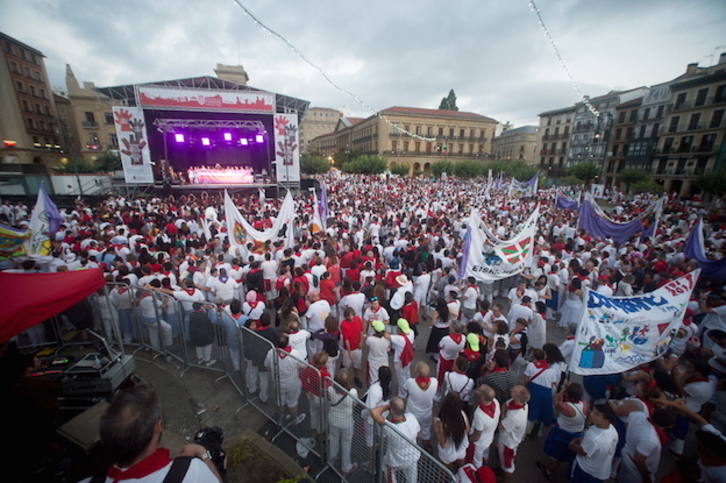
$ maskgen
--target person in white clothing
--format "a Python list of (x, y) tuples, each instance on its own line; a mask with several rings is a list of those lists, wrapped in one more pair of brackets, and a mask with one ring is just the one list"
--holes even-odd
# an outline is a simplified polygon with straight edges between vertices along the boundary
[(405, 397), (404, 383), (410, 376), (410, 369), (414, 356), (414, 334), (405, 318), (400, 318), (397, 323), (400, 333), (401, 334), (393, 335), (388, 332), (384, 332), (384, 338), (389, 340), (394, 351), (393, 359), (395, 372), (397, 377), (397, 384), (398, 388), (397, 393), (399, 397)]
[(311, 337), (311, 333), (308, 331), (300, 328), (300, 323), (295, 320), (290, 322), (287, 335), (288, 335), (290, 345), (302, 354), (304, 359), (308, 361), (307, 352), (307, 342)]
[[(406, 482), (417, 482), (418, 462), (421, 455), (420, 451), (408, 443), (402, 436), (411, 441), (415, 441), (420, 431), (420, 427), (414, 415), (405, 411), (406, 407), (405, 403), (401, 398), (392, 397), (390, 403), (371, 409), (371, 416), (375, 422), (383, 427), (383, 438), (387, 441), (386, 450), (383, 460), (388, 477), (388, 482), (393, 483), (398, 482), (397, 475), (399, 471), (404, 473)], [(385, 413), (389, 414), (386, 419)]]
[(415, 366), (415, 377), (408, 379), (404, 385), (404, 391), (406, 398), (409, 411), (415, 416), (419, 423), (420, 429), (421, 444), (424, 449), (430, 452), (431, 448), (432, 408), (433, 410), (434, 398), (438, 389), (438, 382), (434, 377), (429, 377), (430, 369), (428, 364), (422, 361), (418, 361)]
[(232, 278), (227, 275), (227, 271), (223, 268), (219, 268), (219, 276), (213, 279), (210, 286), (213, 293), (214, 293), (216, 302), (220, 304), (229, 305), (234, 298), (236, 298), (237, 292), (240, 285)]
[(569, 443), (569, 448), (576, 456), (572, 471), (572, 483), (587, 483), (597, 480), (605, 481), (610, 477), (612, 462), (619, 439), (617, 431), (613, 425), (616, 416), (609, 405), (595, 405), (589, 415), (590, 427), (585, 431), (583, 438), (577, 438)]
[(488, 463), (489, 457), (489, 451), (499, 424), (501, 413), (500, 405), (496, 398), (496, 393), (494, 389), (489, 386), (484, 384), (479, 387), (476, 391), (478, 403), (474, 412), (469, 437), (470, 444), (474, 444), (474, 449), (472, 463), (476, 469), (480, 468), (484, 463)]
[(384, 337), (386, 329), (383, 321), (374, 321), (372, 325), (374, 331), (374, 335), (366, 338), (365, 343), (368, 347), (368, 385), (378, 379), (378, 372), (381, 367), (388, 365), (388, 355), (392, 342)]
[[(305, 323), (303, 327), (312, 334), (325, 328), (325, 320), (331, 312), (330, 304), (324, 299), (320, 298), (319, 292), (313, 291), (308, 294), (308, 300), (310, 304), (304, 316)], [(323, 349), (323, 342), (320, 340), (314, 340), (312, 339), (308, 341), (308, 356), (311, 357), (315, 353)]]
[(640, 412), (633, 412), (629, 416), (625, 439), (625, 444), (621, 453), (621, 465), (617, 481), (639, 483), (655, 483), (655, 478), (659, 465), (661, 457), (662, 442), (660, 438), (658, 429), (665, 430), (673, 426), (676, 417), (670, 409), (660, 408), (655, 411), (650, 419), (644, 414)]
[(353, 410), (357, 396), (357, 390), (351, 387), (347, 368), (340, 368), (335, 375), (335, 381), (338, 386), (330, 385), (327, 390), (329, 432), (328, 443), (328, 456), (330, 461), (335, 461), (339, 452), (341, 453), (341, 472), (346, 475), (356, 470), (357, 465), (351, 462), (351, 453), (354, 436), (355, 420), (353, 414)]
[(511, 397), (504, 406), (502, 412), (503, 416), (500, 424), (498, 442), (499, 457), (504, 475), (503, 482), (508, 483), (511, 481), (511, 477), (515, 470), (515, 466), (514, 462), (517, 452), (517, 448), (524, 438), (527, 425), (527, 418), (528, 410), (527, 403), (530, 398), (530, 392), (522, 385), (513, 387), (510, 393)]
[[(277, 347), (270, 350), (267, 354), (264, 363), (265, 368), (278, 376), (278, 386), (280, 393), (280, 399), (283, 405), (286, 407), (294, 425), (299, 425), (305, 418), (305, 413), (298, 414), (298, 403), (302, 389), (302, 382), (298, 376), (304, 365), (303, 353), (293, 348), (289, 343), (289, 338), (287, 334), (281, 334), (277, 340)], [(276, 373), (274, 366), (276, 360), (277, 369)]]

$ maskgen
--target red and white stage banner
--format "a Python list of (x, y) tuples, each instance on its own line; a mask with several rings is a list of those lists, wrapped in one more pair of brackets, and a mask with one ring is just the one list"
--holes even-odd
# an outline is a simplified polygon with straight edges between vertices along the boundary
[(254, 183), (254, 175), (252, 170), (243, 168), (237, 169), (190, 168), (188, 171), (189, 182), (193, 184), (223, 184), (227, 185), (242, 184), (250, 184)]
[(274, 144), (277, 181), (288, 182), (300, 182), (300, 163), (298, 118), (296, 114), (275, 114), (274, 117), (275, 146)]
[(120, 149), (120, 155), (123, 167), (125, 182), (131, 184), (148, 184), (154, 182), (147, 136), (142, 107), (127, 107), (115, 106), (112, 108), (116, 127), (116, 131)]
[(221, 91), (182, 89), (178, 89), (150, 86), (138, 86), (137, 91), (138, 106), (151, 107), (163, 109), (248, 112), (259, 113), (275, 113), (275, 99), (274, 94), (263, 92)]

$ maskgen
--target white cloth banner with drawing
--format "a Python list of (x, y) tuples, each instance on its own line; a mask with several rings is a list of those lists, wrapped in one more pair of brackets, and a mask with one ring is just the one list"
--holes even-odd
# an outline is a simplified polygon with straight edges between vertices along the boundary
[(224, 205), (225, 219), (230, 245), (237, 247), (246, 247), (249, 242), (253, 244), (252, 252), (262, 253), (266, 241), (275, 241), (281, 239), (285, 240), (285, 247), (292, 247), (294, 243), (293, 234), (293, 222), (295, 215), (295, 209), (293, 200), (289, 190), (285, 198), (273, 226), (265, 231), (258, 230), (245, 220), (225, 190), (225, 201)]
[(587, 294), (587, 305), (577, 330), (574, 349), (570, 364), (570, 370), (579, 375), (613, 374), (629, 370), (659, 357), (666, 351), (671, 340), (681, 324), (693, 289), (699, 276), (700, 270), (695, 270), (678, 279), (671, 281), (653, 292), (631, 297), (608, 297), (591, 290)]

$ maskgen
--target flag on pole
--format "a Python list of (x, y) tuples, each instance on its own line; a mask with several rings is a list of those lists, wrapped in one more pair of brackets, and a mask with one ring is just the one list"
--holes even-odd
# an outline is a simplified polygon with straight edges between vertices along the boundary
[(321, 211), (317, 196), (313, 189), (313, 215), (312, 219), (310, 223), (310, 232), (314, 235), (320, 233), (323, 229), (323, 223), (321, 219)]
[(325, 183), (321, 183), (321, 194), (319, 207), (319, 211), (322, 224), (322, 229), (326, 231), (327, 225), (327, 220), (329, 216), (328, 202), (327, 195), (327, 187)]
[(27, 254), (32, 257), (46, 256), (50, 256), (51, 252), (51, 239), (55, 234), (63, 221), (63, 219), (57, 207), (52, 201), (46, 192), (44, 184), (41, 183), (36, 203), (31, 216), (30, 227), (30, 236), (24, 243)]

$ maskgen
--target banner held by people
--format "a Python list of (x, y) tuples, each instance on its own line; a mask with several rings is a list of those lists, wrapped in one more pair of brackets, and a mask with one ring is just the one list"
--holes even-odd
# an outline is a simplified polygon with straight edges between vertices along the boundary
[(63, 218), (58, 209), (46, 192), (45, 185), (41, 183), (37, 198), (36, 204), (31, 215), (30, 226), (30, 236), (24, 241), (26, 253), (32, 258), (50, 256), (52, 251), (51, 240), (63, 222)]
[(655, 291), (630, 297), (608, 297), (593, 290), (587, 292), (587, 306), (577, 330), (574, 350), (570, 364), (570, 371), (582, 375), (609, 374), (620, 373), (656, 359), (665, 353), (671, 340), (680, 327), (693, 289), (701, 271), (696, 270), (669, 282)]
[(510, 240), (500, 240), (482, 223), (477, 210), (473, 208), (469, 221), (464, 251), (459, 273), (460, 280), (472, 275), (475, 279), (483, 282), (498, 280), (519, 274), (531, 261), (536, 230), (536, 225), (539, 214), (539, 207), (537, 207), (527, 220), (520, 228), (516, 236)]
[(289, 190), (283, 202), (273, 226), (267, 230), (263, 231), (258, 230), (245, 220), (225, 190), (225, 201), (224, 205), (225, 219), (230, 245), (238, 247), (245, 247), (249, 242), (254, 244), (253, 250), (262, 252), (265, 242), (283, 239), (286, 247), (292, 247), (294, 240), (292, 230), (293, 221), (295, 214), (294, 202)]
[(23, 243), (29, 234), (29, 230), (21, 230), (0, 223), (0, 260), (4, 260), (11, 257), (23, 255), (25, 253), (25, 249)]

